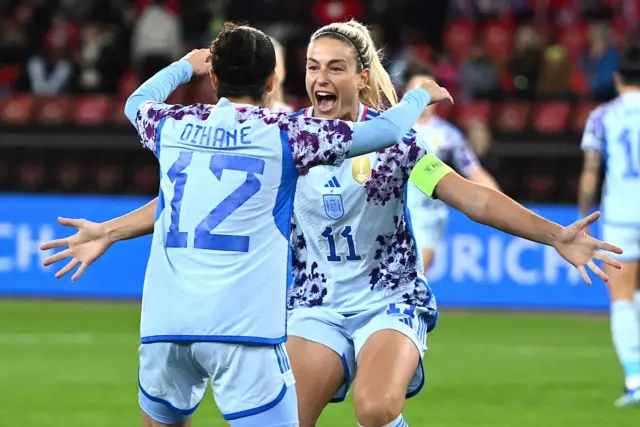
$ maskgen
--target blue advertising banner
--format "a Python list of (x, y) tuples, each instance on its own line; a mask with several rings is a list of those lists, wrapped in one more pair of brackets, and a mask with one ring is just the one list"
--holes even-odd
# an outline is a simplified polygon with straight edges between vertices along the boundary
[[(583, 283), (577, 271), (567, 263), (551, 248), (516, 238), (475, 223), (456, 211), (452, 211), (445, 236), (428, 277), (440, 306), (500, 308), (601, 310), (609, 308), (605, 285), (597, 277), (590, 288)], [(54, 275), (64, 264), (44, 268), (41, 261), (52, 253), (38, 250), (41, 242), (70, 235), (73, 231), (57, 224), (57, 217), (85, 218), (94, 221), (103, 221), (121, 215), (141, 206), (150, 199), (141, 197), (0, 195), (0, 295), (13, 296), (80, 298), (136, 299), (140, 296), (150, 244), (150, 236), (116, 244), (100, 259), (92, 265), (76, 283), (71, 282), (70, 276), (55, 280)], [(566, 226), (574, 221), (577, 215), (574, 207), (532, 206), (535, 212)]]

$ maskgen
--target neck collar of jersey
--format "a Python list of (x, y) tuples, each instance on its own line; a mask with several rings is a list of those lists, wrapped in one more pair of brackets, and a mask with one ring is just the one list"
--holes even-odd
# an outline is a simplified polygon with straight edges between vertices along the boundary
[(221, 97), (216, 105), (222, 107), (232, 105), (238, 107), (255, 107), (257, 106), (253, 104), (241, 103), (235, 103), (224, 97)]
[[(364, 121), (369, 111), (369, 107), (361, 103), (359, 105), (358, 118), (357, 122), (358, 121)], [(305, 108), (303, 116), (307, 117), (313, 117), (313, 106)]]

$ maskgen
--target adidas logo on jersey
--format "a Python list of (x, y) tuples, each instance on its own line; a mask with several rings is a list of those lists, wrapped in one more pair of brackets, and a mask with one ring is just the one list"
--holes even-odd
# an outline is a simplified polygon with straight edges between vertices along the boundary
[(325, 184), (324, 187), (332, 188), (336, 188), (340, 187), (340, 185), (335, 176)]

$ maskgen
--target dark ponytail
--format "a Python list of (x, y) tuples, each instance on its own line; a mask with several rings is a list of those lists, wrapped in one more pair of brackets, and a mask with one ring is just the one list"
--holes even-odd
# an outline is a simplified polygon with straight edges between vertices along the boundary
[(263, 98), (267, 79), (274, 72), (276, 60), (274, 48), (270, 38), (260, 31), (251, 27), (227, 22), (223, 26), (222, 30), (216, 39), (212, 42), (210, 49), (212, 56), (211, 69), (218, 79), (218, 97), (243, 97), (247, 96), (257, 101)]

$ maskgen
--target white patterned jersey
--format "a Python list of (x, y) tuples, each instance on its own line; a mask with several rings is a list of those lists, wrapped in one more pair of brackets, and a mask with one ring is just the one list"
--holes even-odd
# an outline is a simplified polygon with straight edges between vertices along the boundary
[[(362, 311), (379, 305), (400, 302), (436, 310), (435, 300), (422, 272), (422, 264), (411, 231), (411, 221), (404, 202), (408, 177), (415, 164), (428, 151), (412, 130), (394, 147), (345, 161), (340, 167), (320, 166), (310, 169), (309, 173), (299, 178), (295, 197), (291, 245), (293, 281), (289, 291), (289, 308), (322, 306), (347, 314)], [(372, 119), (380, 113), (360, 105), (359, 121)], [(309, 108), (293, 114), (311, 116), (313, 111)]]

